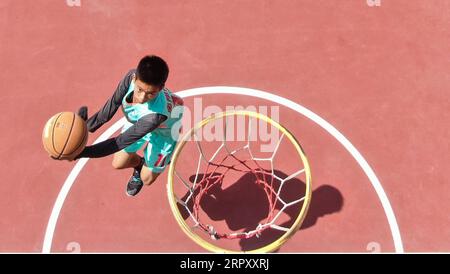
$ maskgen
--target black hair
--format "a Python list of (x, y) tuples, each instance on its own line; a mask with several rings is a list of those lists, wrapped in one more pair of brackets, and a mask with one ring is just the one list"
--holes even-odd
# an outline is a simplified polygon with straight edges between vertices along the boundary
[(137, 78), (147, 84), (152, 85), (159, 86), (163, 86), (168, 78), (169, 70), (167, 63), (161, 58), (157, 56), (153, 55), (144, 56), (140, 61), (138, 65), (136, 74)]

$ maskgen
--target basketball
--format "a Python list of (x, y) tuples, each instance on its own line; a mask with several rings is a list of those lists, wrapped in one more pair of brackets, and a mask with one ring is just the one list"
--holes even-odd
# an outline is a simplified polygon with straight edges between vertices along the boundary
[(86, 122), (77, 114), (70, 112), (61, 112), (50, 118), (45, 125), (42, 135), (42, 139), (44, 148), (51, 157), (55, 159), (64, 160), (68, 159), (71, 160), (83, 151), (86, 145), (88, 137), (88, 134)]

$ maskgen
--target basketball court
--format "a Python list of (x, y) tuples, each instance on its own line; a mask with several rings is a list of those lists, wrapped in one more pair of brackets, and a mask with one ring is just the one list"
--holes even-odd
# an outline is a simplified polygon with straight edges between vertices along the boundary
[[(0, 52), (3, 114), (1, 118), (1, 190), (0, 252), (66, 253), (71, 252), (144, 252), (149, 253), (208, 252), (185, 234), (172, 213), (167, 194), (168, 170), (151, 186), (132, 199), (124, 194), (131, 170), (114, 170), (111, 165), (112, 156), (73, 162), (51, 160), (43, 148), (41, 137), (44, 124), (54, 114), (63, 111), (74, 111), (86, 104), (91, 115), (102, 107), (126, 72), (135, 67), (140, 58), (148, 54), (157, 54), (167, 61), (171, 72), (166, 86), (183, 98), (187, 109), (184, 119), (191, 126), (214, 113), (237, 107), (249, 108), (274, 118), (297, 139), (304, 151), (311, 169), (311, 198), (308, 210), (301, 226), (288, 241), (273, 252), (445, 252), (449, 250), (450, 225), (448, 195), (450, 191), (445, 174), (449, 161), (449, 88), (450, 4), (441, 0), (351, 1), (306, 0), (248, 1), (193, 1), (89, 0), (22, 1), (4, 0), (0, 2)], [(262, 190), (248, 181), (245, 173), (235, 177), (236, 184), (223, 187), (201, 208), (210, 218), (233, 231), (248, 231), (262, 221), (267, 211), (267, 201)], [(279, 150), (274, 160), (274, 174), (284, 178), (296, 172), (294, 148)], [(88, 145), (115, 136), (124, 121), (120, 110), (111, 121), (89, 136)], [(200, 173), (194, 170), (199, 151), (186, 149), (180, 153), (180, 171), (190, 180)], [(266, 245), (271, 235), (267, 237), (217, 241), (242, 252)], [(205, 154), (212, 155), (217, 147), (205, 141)], [(304, 179), (297, 179), (302, 192), (307, 184)], [(286, 223), (297, 216), (288, 213)]]

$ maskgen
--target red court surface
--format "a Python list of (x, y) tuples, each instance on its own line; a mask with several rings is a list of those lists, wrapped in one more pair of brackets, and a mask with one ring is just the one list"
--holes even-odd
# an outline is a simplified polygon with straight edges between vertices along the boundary
[[(195, 98), (202, 98), (203, 106), (279, 106), (281, 123), (298, 138), (305, 150), (312, 168), (313, 190), (311, 206), (303, 226), (278, 252), (446, 252), (450, 250), (450, 210), (448, 177), (450, 127), (450, 76), (450, 2), (442, 0), (381, 0), (380, 5), (369, 6), (366, 0), (331, 1), (327, 0), (193, 1), (95, 0), (67, 1), (0, 0), (0, 77), (2, 110), (1, 123), (0, 252), (206, 252), (182, 232), (171, 213), (166, 194), (167, 172), (133, 199), (123, 193), (131, 170), (117, 171), (111, 167), (112, 156), (88, 161), (67, 192), (53, 230), (49, 230), (52, 211), (65, 182), (76, 163), (51, 160), (42, 147), (41, 136), (43, 127), (48, 118), (61, 111), (75, 111), (82, 105), (88, 106), (91, 115), (98, 110), (111, 95), (120, 79), (146, 54), (157, 54), (166, 59), (171, 70), (167, 86), (175, 92), (196, 88), (218, 86), (249, 88), (280, 96), (311, 110), (344, 136), (355, 150), (353, 155), (339, 140), (311, 119), (279, 103), (244, 95), (223, 94), (201, 95), (184, 99), (191, 108)], [(114, 119), (89, 137), (89, 145), (123, 116), (119, 111)], [(290, 155), (286, 154), (279, 164), (288, 163)], [(360, 163), (368, 162), (366, 172)], [(375, 172), (369, 178), (367, 171)]]

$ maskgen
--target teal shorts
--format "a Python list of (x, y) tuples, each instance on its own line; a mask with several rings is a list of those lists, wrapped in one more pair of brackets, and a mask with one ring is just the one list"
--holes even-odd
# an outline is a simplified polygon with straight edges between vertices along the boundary
[[(173, 152), (177, 142), (170, 137), (167, 137), (149, 133), (145, 136), (139, 140), (122, 150), (128, 153), (135, 153), (144, 147), (144, 157), (146, 166), (154, 173), (159, 173), (163, 172), (170, 163)], [(128, 127), (128, 124), (122, 130), (123, 133)]]

